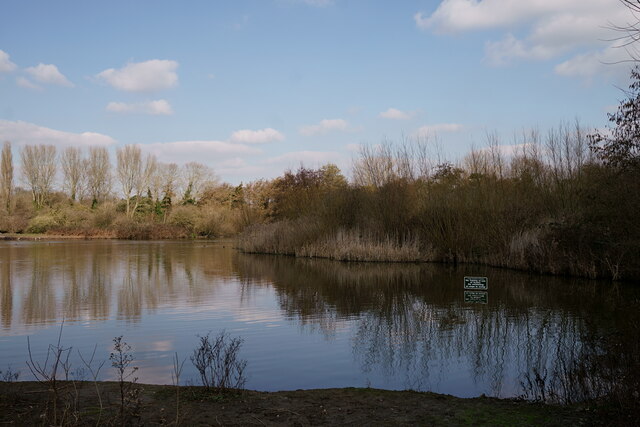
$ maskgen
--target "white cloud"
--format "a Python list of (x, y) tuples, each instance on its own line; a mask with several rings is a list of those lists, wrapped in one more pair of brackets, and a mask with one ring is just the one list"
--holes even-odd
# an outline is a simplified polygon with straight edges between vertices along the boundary
[(0, 120), (0, 140), (4, 141), (6, 140), (18, 145), (32, 144), (50, 144), (58, 146), (85, 146), (102, 145), (104, 146), (114, 144), (116, 141), (109, 136), (93, 132), (73, 133), (52, 129), (21, 121), (14, 121)]
[(462, 129), (464, 127), (460, 124), (452, 123), (442, 123), (440, 124), (426, 125), (419, 128), (413, 135), (420, 136), (431, 136), (434, 134), (449, 132), (456, 132)]
[(194, 140), (190, 141), (159, 142), (141, 145), (142, 150), (156, 155), (160, 161), (169, 162), (187, 162), (196, 160), (200, 162), (214, 166), (216, 162), (241, 155), (254, 155), (261, 154), (262, 151), (246, 145), (214, 140)]
[(327, 133), (331, 131), (347, 131), (349, 127), (348, 122), (342, 119), (325, 119), (320, 121), (320, 123), (315, 125), (310, 125), (304, 126), (300, 128), (300, 134), (307, 136), (323, 134)]
[(10, 58), (9, 54), (8, 54), (2, 50), (0, 50), (0, 73), (5, 72), (11, 72), (17, 68), (16, 64), (12, 62), (9, 58)]
[[(627, 8), (617, 0), (480, 0), (444, 0), (430, 16), (420, 12), (413, 16), (417, 26), (422, 29), (443, 33), (457, 33), (461, 32), (503, 28), (508, 31), (498, 40), (487, 40), (485, 44), (485, 58), (490, 65), (498, 66), (508, 64), (516, 60), (546, 61), (565, 55), (577, 56), (576, 62), (585, 56), (597, 55), (596, 51), (610, 48), (604, 40), (616, 38), (621, 35), (612, 31), (611, 27), (617, 25), (624, 26), (629, 22), (636, 21)], [(599, 55), (620, 57), (619, 54), (601, 52)], [(523, 34), (520, 38), (513, 34)], [(563, 67), (555, 68), (561, 71)]]
[(629, 53), (622, 48), (614, 47), (610, 47), (605, 49), (576, 55), (567, 60), (562, 62), (555, 67), (554, 71), (560, 75), (570, 77), (577, 77), (590, 78), (597, 75), (613, 74), (623, 78), (629, 76)]
[(352, 143), (345, 145), (345, 149), (350, 152), (359, 152), (362, 148), (362, 144)]
[(259, 130), (239, 130), (235, 132), (231, 135), (231, 141), (236, 142), (254, 144), (264, 143), (276, 141), (281, 141), (285, 139), (284, 135), (280, 132), (274, 129), (270, 128)]
[(306, 150), (302, 151), (290, 152), (269, 158), (264, 161), (265, 164), (280, 164), (288, 167), (299, 166), (302, 164), (309, 167), (318, 167), (330, 162), (338, 162), (342, 157), (340, 153), (331, 151), (312, 151)]
[(234, 157), (222, 161), (217, 164), (218, 168), (226, 168), (230, 169), (241, 168), (247, 167), (247, 163), (246, 160), (240, 157)]
[(21, 76), (16, 78), (16, 84), (21, 87), (34, 90), (39, 90), (43, 89), (26, 78)]
[(131, 92), (148, 92), (157, 91), (170, 88), (176, 86), (178, 81), (176, 70), (179, 64), (175, 61), (171, 60), (161, 60), (155, 59), (147, 61), (135, 63), (130, 63), (120, 69), (108, 69), (97, 74), (97, 78), (104, 81), (113, 87), (119, 90)]
[(73, 87), (74, 86), (58, 69), (54, 64), (43, 64), (41, 63), (36, 66), (26, 68), (25, 70), (35, 81), (45, 84), (51, 84), (69, 87)]
[(535, 21), (561, 13), (590, 14), (608, 12), (620, 6), (618, 0), (530, 0), (526, 1), (518, 0), (444, 0), (430, 16), (426, 16), (420, 11), (413, 16), (417, 26), (422, 29), (431, 29), (443, 33), (449, 33), (506, 27), (512, 27), (521, 23)]
[(411, 118), (416, 114), (413, 112), (406, 112), (393, 108), (389, 108), (389, 109), (379, 114), (379, 117), (396, 120), (406, 120)]
[(107, 111), (118, 113), (136, 113), (154, 115), (172, 115), (173, 111), (169, 102), (163, 99), (157, 100), (141, 103), (136, 103), (130, 104), (119, 102), (110, 102), (106, 107)]

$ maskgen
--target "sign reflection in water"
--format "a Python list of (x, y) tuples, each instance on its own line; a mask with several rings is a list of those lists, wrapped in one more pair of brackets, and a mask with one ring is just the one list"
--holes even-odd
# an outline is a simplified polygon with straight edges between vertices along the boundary
[[(237, 253), (230, 243), (210, 242), (61, 241), (57, 242), (0, 242), (0, 370), (9, 366), (22, 372), (22, 380), (30, 379), (26, 365), (26, 336), (30, 336), (35, 357), (44, 357), (48, 343), (54, 343), (64, 318), (63, 344), (88, 354), (95, 344), (107, 360), (112, 338), (121, 334), (133, 346), (141, 382), (170, 383), (173, 353), (188, 359), (197, 342), (197, 335), (223, 330), (246, 339), (241, 354), (248, 362), (248, 388), (263, 390), (357, 386), (397, 389), (413, 388), (464, 396), (491, 395), (540, 397), (529, 385), (536, 374), (544, 373), (550, 385), (555, 380), (559, 389), (567, 385), (558, 380), (572, 366), (599, 350), (596, 338), (615, 328), (626, 315), (620, 304), (638, 291), (605, 283), (535, 276), (504, 270), (463, 266), (456, 269), (440, 265), (348, 263)], [(467, 304), (459, 285), (469, 273), (492, 277), (491, 297), (486, 304)], [(196, 382), (197, 374), (187, 359), (183, 376)], [(113, 379), (113, 374), (105, 369), (103, 379)], [(72, 364), (81, 365), (74, 350)]]

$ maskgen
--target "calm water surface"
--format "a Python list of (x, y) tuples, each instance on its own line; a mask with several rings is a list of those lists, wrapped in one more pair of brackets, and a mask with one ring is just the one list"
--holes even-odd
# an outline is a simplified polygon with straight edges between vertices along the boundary
[[(466, 397), (483, 394), (504, 397), (519, 396), (532, 372), (551, 374), (580, 359), (593, 340), (616, 329), (625, 320), (624, 302), (639, 297), (636, 288), (595, 281), (553, 278), (475, 266), (453, 268), (439, 265), (346, 263), (237, 253), (228, 242), (191, 242), (67, 241), (27, 242), (0, 242), (0, 369), (20, 370), (22, 380), (33, 379), (26, 366), (28, 336), (35, 359), (44, 359), (48, 345), (56, 342), (63, 318), (62, 345), (73, 348), (71, 365), (81, 367), (77, 352), (88, 355), (97, 343), (97, 358), (107, 360), (114, 336), (122, 335), (133, 348), (140, 383), (171, 383), (173, 353), (187, 359), (182, 379), (197, 383), (196, 372), (188, 359), (201, 334), (223, 330), (245, 339), (241, 356), (248, 361), (248, 388), (262, 390), (364, 386), (389, 389), (420, 389)], [(463, 279), (465, 275), (488, 276), (489, 291), (476, 302), (465, 302)], [(114, 379), (108, 360), (101, 373), (102, 379)]]

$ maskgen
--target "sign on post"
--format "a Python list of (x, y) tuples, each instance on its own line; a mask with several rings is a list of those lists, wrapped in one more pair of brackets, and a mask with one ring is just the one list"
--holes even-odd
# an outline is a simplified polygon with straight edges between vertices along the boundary
[(464, 276), (464, 290), (488, 290), (488, 277), (484, 277)]

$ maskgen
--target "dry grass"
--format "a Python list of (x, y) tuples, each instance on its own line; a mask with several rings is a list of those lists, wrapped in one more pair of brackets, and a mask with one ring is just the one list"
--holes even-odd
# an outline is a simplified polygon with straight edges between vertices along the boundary
[(357, 229), (351, 230), (342, 229), (332, 234), (325, 234), (322, 224), (317, 221), (308, 219), (287, 220), (266, 224), (251, 227), (238, 237), (237, 244), (239, 249), (248, 253), (266, 253), (292, 255), (299, 257), (314, 257), (345, 261), (415, 262), (425, 261), (429, 258), (421, 251), (420, 243), (417, 238), (396, 239), (388, 235), (382, 238), (378, 238), (371, 233), (361, 231)]
[(428, 258), (421, 253), (419, 241), (415, 238), (407, 239), (400, 241), (389, 236), (379, 239), (370, 234), (365, 233), (357, 230), (340, 230), (334, 234), (305, 245), (295, 251), (296, 256), (303, 257), (318, 257), (344, 261), (369, 261), (392, 262), (413, 262), (424, 261)]

